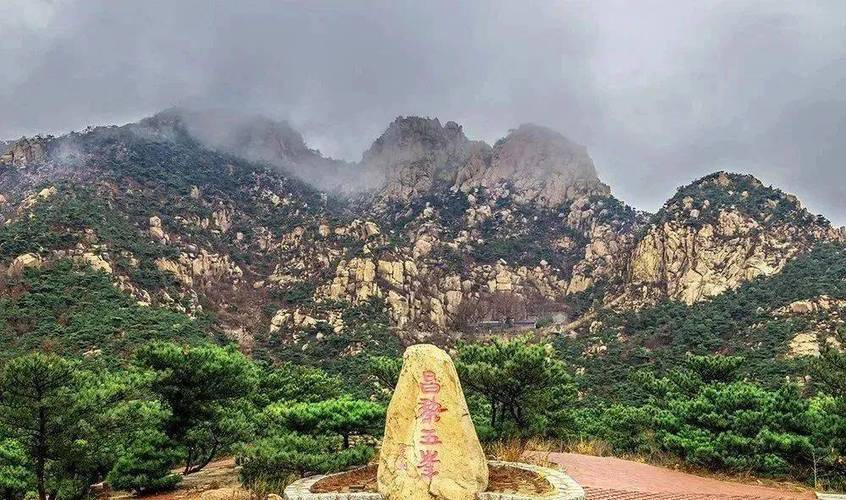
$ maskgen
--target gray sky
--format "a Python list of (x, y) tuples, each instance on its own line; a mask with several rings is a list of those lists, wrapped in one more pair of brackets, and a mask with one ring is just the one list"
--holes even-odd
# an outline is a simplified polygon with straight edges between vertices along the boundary
[(173, 105), (232, 107), (290, 120), (313, 146), (332, 156), (355, 161), (396, 115), (420, 114), (460, 122), (469, 136), (491, 142), (524, 121), (548, 125), (589, 148), (601, 176), (624, 202), (653, 211), (681, 185), (719, 168), (754, 173), (767, 182), (799, 195), (806, 205), (843, 225), (846, 219), (846, 1), (618, 1), (564, 2), (515, 0), (506, 2), (402, 1), (283, 2), (274, 0), (204, 1), (0, 0), (0, 138), (79, 129), (92, 125), (129, 122)]

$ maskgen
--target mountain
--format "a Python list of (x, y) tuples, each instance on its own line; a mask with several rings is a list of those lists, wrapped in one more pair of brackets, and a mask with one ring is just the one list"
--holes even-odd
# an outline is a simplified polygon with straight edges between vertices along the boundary
[[(9, 143), (0, 157), (0, 259), (7, 278), (0, 288), (0, 308), (10, 349), (28, 349), (47, 338), (64, 349), (90, 352), (107, 348), (133, 327), (128, 318), (142, 310), (182, 316), (155, 317), (154, 335), (190, 324), (271, 360), (283, 356), (340, 356), (404, 340), (429, 338), (446, 343), (495, 330), (564, 333), (590, 339), (590, 327), (605, 315), (654, 310), (679, 300), (689, 308), (780, 272), (822, 244), (843, 241), (843, 232), (801, 207), (795, 197), (765, 186), (751, 176), (718, 172), (683, 187), (654, 215), (638, 211), (618, 200), (601, 180), (586, 149), (548, 128), (523, 124), (492, 145), (467, 139), (460, 124), (419, 117), (397, 117), (355, 164), (330, 159), (311, 149), (289, 124), (223, 112), (173, 109), (129, 125), (93, 128), (59, 137), (37, 137)], [(70, 311), (86, 311), (85, 322), (56, 309), (51, 317), (38, 316), (32, 304), (55, 303), (52, 294), (31, 295), (51, 280), (67, 281), (69, 272), (81, 289), (103, 276), (132, 300), (115, 324), (97, 334), (86, 333), (96, 314), (76, 297), (64, 297)], [(74, 345), (64, 345), (73, 326)]]
[(691, 304), (704, 298), (718, 295), (758, 276), (768, 276), (777, 273), (793, 257), (806, 252), (818, 242), (843, 240), (843, 229), (834, 229), (825, 218), (809, 213), (794, 196), (764, 185), (752, 176), (720, 172), (705, 177), (680, 189), (651, 220), (647, 231), (639, 240), (630, 261), (630, 286), (644, 298), (666, 297)]
[(329, 191), (342, 189), (357, 178), (354, 166), (345, 162), (325, 157), (319, 151), (308, 148), (301, 134), (286, 122), (274, 121), (261, 116), (221, 110), (197, 110), (173, 108), (156, 115), (155, 119), (157, 128), (169, 127), (174, 130), (181, 129), (209, 149), (235, 156), (248, 161), (269, 165), (284, 173), (305, 179), (316, 188)]

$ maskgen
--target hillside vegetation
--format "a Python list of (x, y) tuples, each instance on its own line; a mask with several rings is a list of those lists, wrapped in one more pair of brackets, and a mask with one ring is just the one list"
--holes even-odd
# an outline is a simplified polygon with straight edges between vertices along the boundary
[[(277, 491), (294, 476), (342, 469), (371, 459), (381, 434), (382, 418), (407, 344), (429, 341), (448, 348), (455, 357), (477, 430), (485, 442), (542, 437), (565, 447), (583, 442), (616, 453), (674, 460), (710, 470), (794, 479), (824, 486), (844, 484), (843, 312), (846, 307), (846, 249), (842, 230), (807, 210), (792, 196), (746, 175), (718, 172), (684, 186), (655, 214), (642, 213), (616, 199), (601, 181), (585, 148), (546, 128), (525, 124), (492, 145), (468, 139), (459, 124), (418, 117), (397, 118), (355, 165), (324, 158), (287, 124), (170, 110), (132, 125), (96, 128), (59, 137), (38, 137), (7, 144), (0, 160), (0, 485), (4, 498), (86, 498), (94, 482), (143, 493), (174, 487), (173, 465), (192, 475), (218, 456), (238, 456), (244, 484), (259, 492)], [(322, 192), (306, 181), (308, 172), (357, 178), (343, 189)], [(202, 129), (232, 125), (233, 137), (209, 137)]]

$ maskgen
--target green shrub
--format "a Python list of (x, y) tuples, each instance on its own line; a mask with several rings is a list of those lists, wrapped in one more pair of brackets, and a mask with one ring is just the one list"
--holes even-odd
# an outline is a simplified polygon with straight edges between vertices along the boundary
[(613, 405), (607, 408), (596, 408), (580, 409), (576, 414), (576, 420), (575, 427), (578, 431), (579, 437), (597, 439), (609, 444), (616, 453), (631, 453), (644, 456), (651, 456), (660, 450), (655, 436), (656, 408), (649, 406), (638, 407), (623, 405)]
[(141, 345), (153, 340), (175, 340), (193, 343), (208, 340), (201, 321), (164, 308), (139, 306), (129, 295), (115, 288), (107, 274), (86, 268), (79, 268), (69, 261), (60, 261), (47, 268), (26, 270), (22, 277), (12, 280), (8, 285), (16, 287), (16, 293), (0, 297), (0, 352), (7, 357), (31, 351), (49, 343), (56, 353), (78, 356), (87, 350), (99, 349), (102, 354), (111, 357), (123, 357)]
[(112, 488), (143, 493), (150, 493), (174, 488), (181, 480), (181, 475), (171, 473), (172, 465), (178, 460), (179, 455), (163, 432), (157, 431), (146, 433), (134, 440), (118, 459), (106, 478)]
[(209, 345), (186, 347), (170, 343), (153, 343), (140, 349), (136, 354), (134, 362), (139, 367), (154, 373), (152, 389), (162, 401), (166, 402), (172, 413), (167, 423), (167, 436), (184, 450), (185, 473), (193, 473), (203, 468), (219, 454), (248, 439), (253, 433), (255, 391), (258, 385), (259, 372), (255, 364), (233, 348), (225, 348)]
[(794, 387), (784, 386), (776, 390), (766, 389), (757, 384), (738, 379), (737, 371), (744, 360), (738, 357), (710, 356), (690, 356), (686, 368), (673, 371), (665, 378), (643, 377), (654, 393), (651, 405), (656, 413), (655, 424), (657, 441), (663, 449), (679, 456), (689, 463), (714, 470), (737, 472), (750, 472), (771, 476), (807, 478), (814, 449), (809, 404)]
[(343, 383), (339, 377), (330, 375), (319, 368), (287, 363), (274, 369), (267, 371), (260, 380), (260, 388), (256, 396), (263, 407), (274, 402), (317, 402), (341, 396)]
[(264, 420), (270, 427), (311, 435), (319, 434), (341, 436), (344, 450), (350, 447), (350, 438), (354, 436), (363, 437), (380, 435), (384, 427), (385, 409), (382, 405), (374, 402), (342, 398), (310, 403), (281, 403), (270, 405), (264, 412)]
[(359, 445), (344, 449), (340, 449), (340, 440), (336, 437), (318, 435), (314, 436), (294, 433), (283, 433), (260, 439), (245, 447), (238, 456), (237, 460), (241, 467), (240, 477), (243, 483), (248, 486), (258, 481), (275, 480), (282, 483), (293, 474), (300, 476), (337, 472), (353, 466), (366, 464), (376, 454), (371, 446)]
[(486, 399), (490, 410), (487, 425), (501, 433), (564, 435), (570, 432), (572, 425), (569, 409), (576, 400), (575, 385), (564, 364), (555, 357), (555, 353), (551, 346), (531, 343), (526, 338), (507, 341), (495, 339), (489, 344), (463, 344), (458, 347), (457, 367), (464, 387)]
[(15, 500), (23, 498), (27, 491), (35, 484), (35, 480), (27, 452), (23, 445), (15, 439), (5, 438), (0, 441), (0, 494), (4, 499)]

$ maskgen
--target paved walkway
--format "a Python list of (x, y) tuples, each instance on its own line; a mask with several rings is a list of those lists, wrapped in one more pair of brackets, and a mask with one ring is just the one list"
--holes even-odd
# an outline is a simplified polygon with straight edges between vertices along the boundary
[(548, 458), (553, 462), (564, 466), (568, 475), (574, 478), (586, 490), (586, 500), (750, 500), (754, 499), (771, 500), (810, 500), (815, 499), (813, 492), (749, 485), (698, 476), (660, 467), (608, 457), (600, 457), (563, 453), (554, 453)]

